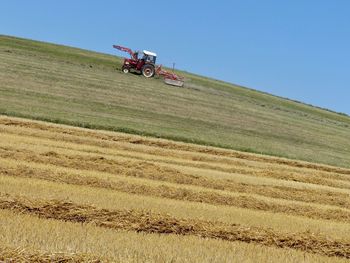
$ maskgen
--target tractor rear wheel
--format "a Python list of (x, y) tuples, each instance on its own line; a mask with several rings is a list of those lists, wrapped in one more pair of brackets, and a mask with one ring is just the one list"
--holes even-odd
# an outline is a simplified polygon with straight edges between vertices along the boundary
[(142, 73), (144, 77), (149, 78), (153, 77), (155, 74), (155, 69), (153, 65), (147, 64), (149, 65), (144, 65), (142, 68)]

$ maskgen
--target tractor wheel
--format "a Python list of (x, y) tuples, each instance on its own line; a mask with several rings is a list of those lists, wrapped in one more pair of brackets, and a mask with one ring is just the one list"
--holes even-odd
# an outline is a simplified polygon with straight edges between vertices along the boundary
[(128, 72), (129, 74), (129, 68), (123, 67), (122, 69), (123, 73), (127, 74)]
[(155, 74), (155, 69), (153, 65), (144, 65), (142, 68), (142, 73), (144, 77), (149, 78), (153, 77)]

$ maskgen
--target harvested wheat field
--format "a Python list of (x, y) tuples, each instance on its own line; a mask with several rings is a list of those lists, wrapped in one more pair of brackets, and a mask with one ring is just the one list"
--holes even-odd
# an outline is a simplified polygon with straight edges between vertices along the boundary
[(18, 262), (249, 262), (285, 262), (347, 262), (350, 258), (350, 169), (208, 147), (106, 131), (98, 131), (1, 116), (0, 124), (0, 260)]

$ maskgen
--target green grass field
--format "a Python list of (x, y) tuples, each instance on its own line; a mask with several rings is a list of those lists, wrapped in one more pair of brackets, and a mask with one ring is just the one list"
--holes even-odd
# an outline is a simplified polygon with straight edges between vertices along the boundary
[[(148, 80), (140, 76), (132, 74), (126, 75), (120, 72), (122, 60), (118, 57), (62, 46), (16, 38), (0, 35), (0, 114), (22, 117), (97, 129), (113, 130), (234, 149), (341, 166), (350, 167), (350, 117), (343, 115), (230, 84), (187, 73), (179, 72), (187, 78), (185, 88), (177, 88), (165, 85), (160, 79)], [(112, 43), (106, 43), (112, 50)]]

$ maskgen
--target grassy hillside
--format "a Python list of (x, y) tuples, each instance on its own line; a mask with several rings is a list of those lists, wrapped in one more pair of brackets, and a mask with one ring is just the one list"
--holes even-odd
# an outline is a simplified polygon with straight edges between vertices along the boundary
[[(187, 79), (186, 88), (177, 88), (164, 85), (160, 79), (147, 80), (140, 76), (131, 74), (125, 75), (120, 72), (121, 59), (113, 56), (67, 47), (4, 36), (0, 36), (0, 114), (18, 116), (86, 127), (128, 132), (241, 150), (299, 159), (341, 166), (350, 167), (350, 118), (346, 116), (226, 83), (194, 75), (183, 73)], [(115, 43), (105, 43), (109, 46)]]
[(0, 261), (11, 262), (182, 262), (249, 262), (275, 263), (288, 262), (350, 262), (350, 169), (329, 166), (216, 148), (106, 131), (97, 131), (10, 117), (0, 116)]

